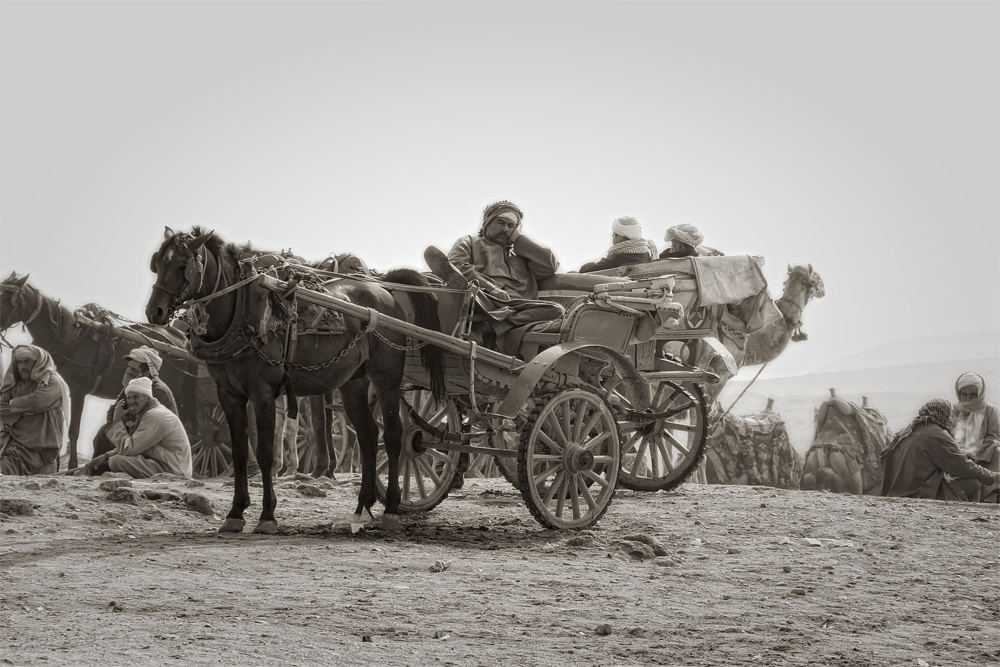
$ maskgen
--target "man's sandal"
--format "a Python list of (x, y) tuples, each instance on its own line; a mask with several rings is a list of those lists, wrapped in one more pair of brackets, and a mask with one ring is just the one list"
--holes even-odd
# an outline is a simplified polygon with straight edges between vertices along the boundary
[(430, 245), (424, 252), (424, 259), (433, 274), (442, 280), (448, 287), (458, 290), (466, 290), (469, 286), (469, 282), (461, 272), (449, 261), (447, 256), (439, 248)]

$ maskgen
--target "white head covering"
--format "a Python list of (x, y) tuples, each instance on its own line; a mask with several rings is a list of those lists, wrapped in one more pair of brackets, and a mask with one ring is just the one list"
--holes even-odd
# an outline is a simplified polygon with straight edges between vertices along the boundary
[(679, 225), (673, 226), (667, 229), (664, 240), (670, 243), (673, 239), (692, 246), (698, 246), (703, 242), (704, 238), (698, 229), (693, 224), (684, 223)]
[(636, 240), (642, 238), (642, 230), (641, 226), (636, 218), (629, 216), (623, 216), (614, 220), (612, 224), (612, 231), (631, 240)]
[(157, 351), (147, 346), (142, 346), (134, 349), (123, 358), (127, 360), (130, 359), (140, 363), (144, 363), (148, 366), (151, 377), (157, 377), (160, 368), (163, 362)]
[(142, 394), (152, 398), (153, 396), (151, 378), (141, 377), (131, 380), (124, 390), (126, 394)]

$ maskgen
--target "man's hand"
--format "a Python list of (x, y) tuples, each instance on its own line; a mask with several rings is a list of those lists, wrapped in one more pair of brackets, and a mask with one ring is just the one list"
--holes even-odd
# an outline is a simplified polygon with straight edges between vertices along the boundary
[(498, 287), (494, 287), (487, 292), (487, 295), (494, 299), (501, 301), (509, 301), (511, 297), (506, 291)]
[(511, 245), (520, 237), (522, 233), (521, 229), (522, 229), (520, 222), (510, 233), (508, 238)]

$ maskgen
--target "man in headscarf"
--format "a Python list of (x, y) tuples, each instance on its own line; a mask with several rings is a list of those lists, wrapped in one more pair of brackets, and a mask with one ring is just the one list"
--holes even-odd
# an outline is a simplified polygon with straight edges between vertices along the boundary
[(624, 216), (614, 220), (612, 224), (612, 245), (609, 249), (606, 256), (597, 262), (592, 262), (585, 264), (580, 268), (580, 272), (584, 273), (604, 270), (630, 264), (634, 264), (648, 262), (657, 257), (658, 249), (652, 241), (643, 238), (642, 228), (637, 219), (630, 216)]
[(131, 380), (141, 377), (149, 378), (152, 383), (153, 396), (164, 406), (176, 415), (178, 411), (177, 404), (170, 388), (158, 375), (163, 362), (159, 354), (155, 349), (146, 346), (142, 346), (134, 349), (123, 357), (127, 364), (122, 381), (123, 390), (109, 408), (106, 418), (106, 423), (100, 427), (93, 440), (93, 456), (96, 457), (112, 450), (114, 446), (107, 436), (107, 430), (115, 423), (126, 417), (128, 411), (124, 389)]
[(979, 464), (993, 471), (1000, 471), (1000, 410), (995, 406), (985, 401), (985, 380), (980, 374), (970, 372), (962, 374), (956, 381), (955, 389), (958, 400), (953, 409), (954, 436), (960, 450)]
[(108, 437), (116, 447), (113, 451), (94, 458), (86, 469), (89, 474), (99, 474), (105, 468), (113, 472), (124, 472), (135, 478), (147, 478), (159, 473), (167, 473), (187, 477), (192, 476), (192, 458), (189, 440), (180, 419), (153, 397), (152, 382), (149, 378), (142, 377), (131, 380), (125, 388), (125, 392), (128, 408), (127, 415), (113, 424), (107, 431)]
[(695, 225), (684, 223), (668, 228), (665, 234), (665, 241), (671, 245), (660, 254), (660, 259), (672, 259), (696, 256), (717, 256), (723, 254), (717, 250), (702, 245), (704, 237)]
[(57, 472), (59, 454), (65, 438), (70, 412), (69, 388), (58, 373), (51, 355), (45, 350), (33, 345), (19, 345), (13, 349), (11, 366), (5, 371), (0, 390), (0, 421), (2, 428), (0, 435), (0, 473), (7, 475), (51, 474)]
[(960, 451), (951, 433), (952, 407), (948, 401), (936, 398), (920, 408), (917, 418), (897, 435), (883, 455), (884, 478), (881, 495), (886, 496), (950, 500), (995, 502), (988, 497), (994, 486), (1000, 482), (1000, 472), (993, 472), (975, 463)]
[[(424, 255), (429, 267), (452, 288), (463, 289), (472, 281), (476, 281), (481, 291), (477, 296), (478, 305), (491, 321), (493, 331), (499, 336), (525, 324), (556, 319), (563, 316), (564, 310), (559, 304), (537, 300), (539, 282), (554, 275), (559, 264), (550, 250), (539, 245), (521, 233), (523, 212), (510, 201), (499, 201), (484, 209), (482, 224), (477, 235), (464, 236), (457, 240), (447, 256), (435, 247), (429, 247)], [(517, 351), (508, 347), (504, 351), (512, 354)]]

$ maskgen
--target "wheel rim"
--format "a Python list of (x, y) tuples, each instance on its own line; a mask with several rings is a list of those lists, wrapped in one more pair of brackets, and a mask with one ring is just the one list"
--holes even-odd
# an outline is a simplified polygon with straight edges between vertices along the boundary
[(544, 525), (554, 528), (580, 528), (592, 525), (604, 514), (610, 504), (617, 484), (620, 464), (620, 438), (617, 424), (608, 404), (597, 394), (587, 389), (577, 388), (561, 391), (533, 411), (523, 432), (519, 450), (518, 471), (521, 492), (537, 520)]
[(648, 422), (624, 421), (619, 422), (622, 438), (622, 485), (637, 490), (652, 490), (673, 488), (683, 482), (696, 466), (703, 455), (707, 429), (703, 394), (697, 384), (663, 381), (652, 387), (651, 412), (671, 414)]
[[(460, 452), (436, 449), (423, 443), (430, 441), (432, 436), (422, 431), (412, 419), (405, 406), (401, 406), (400, 414), (403, 428), (402, 443), (399, 464), (401, 498), (399, 512), (427, 511), (440, 503), (447, 495), (456, 474)], [(419, 416), (430, 425), (445, 432), (456, 433), (461, 431), (460, 418), (456, 407), (450, 399), (440, 402), (427, 391), (418, 390), (405, 393), (405, 399)], [(380, 435), (378, 446), (376, 467), (377, 471), (376, 488), (379, 500), (385, 505), (388, 480), (388, 461), (384, 441)], [(381, 435), (384, 431), (380, 410), (376, 408), (373, 412)]]

